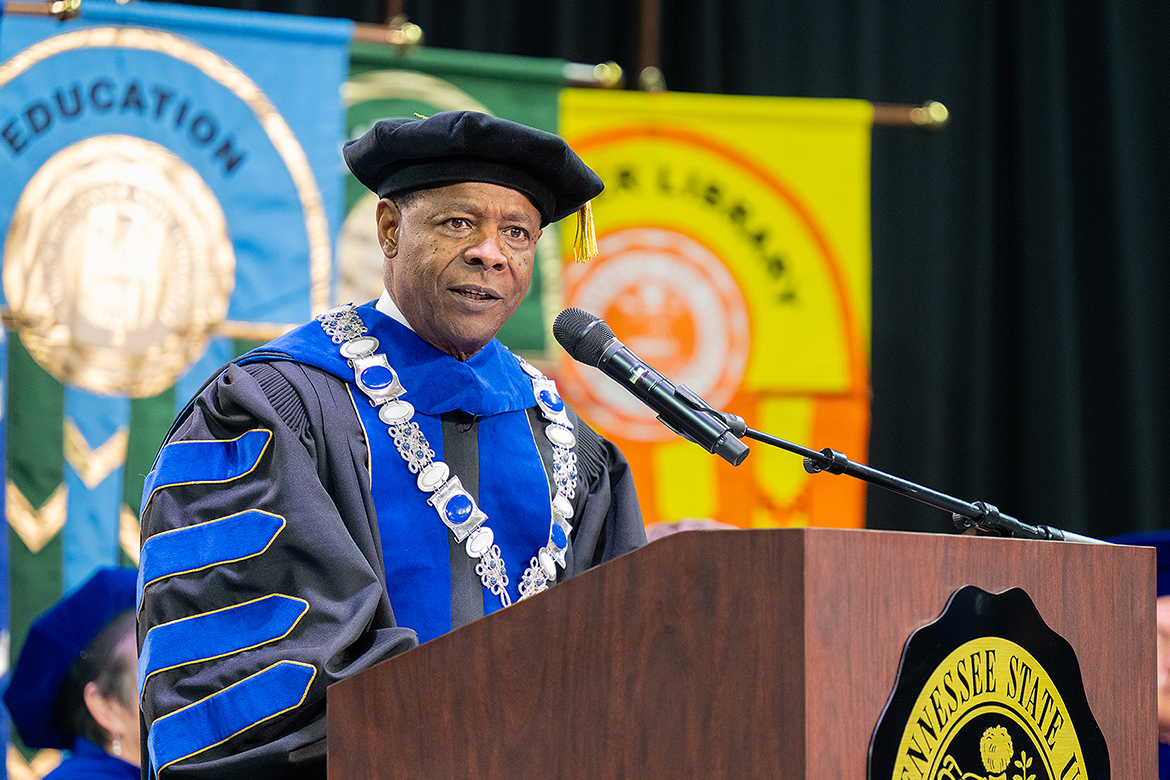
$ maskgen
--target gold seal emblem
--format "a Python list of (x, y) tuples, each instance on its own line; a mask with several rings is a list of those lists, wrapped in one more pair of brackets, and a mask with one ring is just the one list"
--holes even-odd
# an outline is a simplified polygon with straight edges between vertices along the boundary
[[(1087, 766), (1075, 725), (1058, 687), (1042, 664), (1019, 644), (999, 637), (982, 637), (959, 646), (934, 670), (915, 702), (899, 744), (893, 777), (938, 780), (1008, 780), (1010, 770), (1012, 780), (1053, 780), (1084, 776)], [(969, 771), (977, 761), (983, 772)]]
[(956, 592), (939, 620), (914, 632), (903, 653), (898, 680), (871, 742), (868, 779), (877, 780), (1109, 780), (1108, 747), (1088, 705), (1075, 654), (1069, 644), (1045, 624), (1027, 593), (1016, 587), (995, 595), (969, 585)]
[(6, 240), (3, 284), (14, 325), (29, 353), (56, 379), (102, 395), (152, 396), (172, 385), (181, 372), (200, 355), (210, 332), (224, 321), (234, 283), (235, 260), (224, 214), (212, 190), (192, 167), (161, 145), (134, 136), (104, 135), (86, 139), (57, 151), (29, 181), (17, 203)]

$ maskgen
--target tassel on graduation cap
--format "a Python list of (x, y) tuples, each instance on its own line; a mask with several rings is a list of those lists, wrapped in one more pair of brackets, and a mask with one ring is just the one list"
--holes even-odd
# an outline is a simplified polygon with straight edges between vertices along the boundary
[(577, 212), (577, 220), (576, 233), (573, 245), (573, 251), (575, 262), (585, 262), (599, 254), (591, 206), (591, 201), (587, 201)]

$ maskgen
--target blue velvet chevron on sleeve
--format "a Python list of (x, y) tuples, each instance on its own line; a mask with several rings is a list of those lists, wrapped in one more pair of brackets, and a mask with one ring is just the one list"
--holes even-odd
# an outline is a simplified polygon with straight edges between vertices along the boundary
[[(234, 366), (203, 391), (160, 452), (144, 489), (139, 583), (139, 682), (147, 772), (160, 780), (190, 778), (264, 778), (324, 777), (325, 691), (328, 685), (418, 643), (414, 632), (396, 625), (384, 584), (375, 522), (367, 495), (369, 474), (363, 433), (345, 387), (330, 377), (314, 376), (312, 387), (296, 388), (306, 398), (305, 417), (313, 422), (312, 431), (291, 430), (250, 374)], [(324, 424), (322, 402), (328, 404), (329, 425)]]

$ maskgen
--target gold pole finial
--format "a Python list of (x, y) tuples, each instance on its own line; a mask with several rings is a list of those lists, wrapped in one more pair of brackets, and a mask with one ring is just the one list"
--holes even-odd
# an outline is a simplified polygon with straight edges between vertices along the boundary
[(625, 75), (622, 69), (616, 62), (608, 61), (603, 63), (591, 64), (568, 62), (563, 65), (563, 75), (568, 86), (590, 88), (614, 89), (623, 87), (625, 82)]
[(937, 130), (946, 126), (949, 120), (949, 112), (945, 105), (936, 101), (927, 101), (921, 105), (873, 103), (873, 121), (875, 125), (916, 127), (926, 129)]
[(424, 36), (421, 28), (416, 24), (409, 22), (406, 16), (402, 15), (392, 19), (386, 28), (386, 42), (401, 49), (412, 50), (422, 45)]
[(643, 69), (639, 74), (639, 87), (642, 91), (649, 92), (662, 92), (667, 90), (664, 74), (661, 69), (655, 66), (650, 66)]
[(912, 109), (910, 113), (911, 121), (917, 125), (939, 128), (945, 125), (949, 118), (949, 112), (945, 105), (936, 101), (927, 101), (922, 106)]
[(611, 60), (604, 63), (600, 63), (594, 66), (593, 71), (593, 76), (601, 87), (611, 89), (620, 88), (624, 83), (624, 73), (621, 67), (615, 62)]
[(421, 27), (408, 21), (404, 15), (394, 16), (387, 25), (357, 24), (355, 30), (355, 39), (361, 41), (391, 45), (398, 49), (401, 53), (405, 54), (423, 45), (424, 41), (424, 34)]

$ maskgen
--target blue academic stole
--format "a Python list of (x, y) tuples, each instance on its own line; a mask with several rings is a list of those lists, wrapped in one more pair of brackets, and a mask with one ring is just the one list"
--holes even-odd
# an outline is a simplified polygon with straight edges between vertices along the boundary
[[(549, 476), (536, 442), (527, 410), (535, 404), (531, 382), (512, 354), (495, 339), (467, 362), (460, 362), (424, 342), (414, 332), (367, 304), (356, 310), (408, 391), (401, 397), (416, 407), (414, 418), (438, 460), (459, 461), (444, 454), (442, 415), (459, 411), (475, 417), (478, 476), (477, 504), (487, 515), (506, 566), (512, 602), (519, 600), (518, 581), (537, 550), (547, 542), (552, 515)], [(271, 350), (283, 353), (290, 359), (320, 368), (346, 382), (369, 445), (371, 487), (381, 540), (388, 594), (398, 624), (417, 630), (421, 643), (452, 630), (451, 535), (418, 485), (374, 407), (354, 382), (354, 371), (316, 321), (300, 327), (269, 345), (257, 359), (272, 359)], [(499, 600), (482, 588), (484, 615), (502, 608)]]

